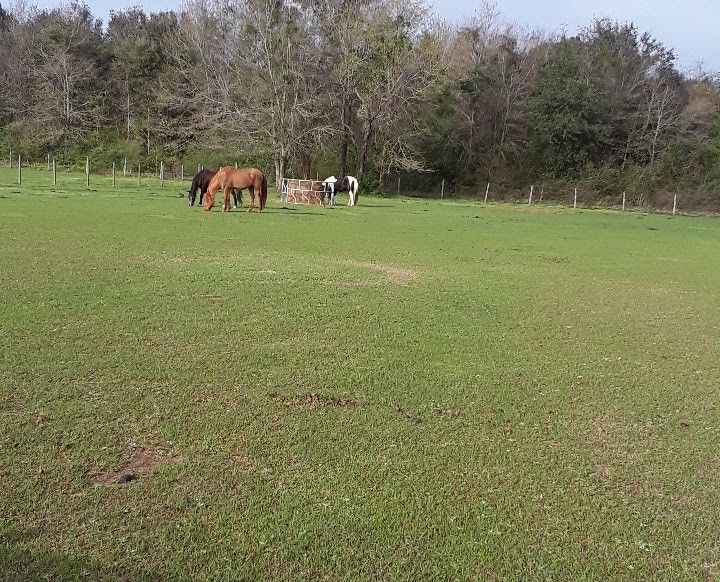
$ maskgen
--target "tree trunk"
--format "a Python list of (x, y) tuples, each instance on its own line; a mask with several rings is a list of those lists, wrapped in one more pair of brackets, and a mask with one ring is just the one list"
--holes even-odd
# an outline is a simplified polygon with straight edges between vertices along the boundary
[(303, 179), (310, 179), (311, 165), (311, 155), (307, 152), (303, 152), (301, 155), (301, 160)]
[(363, 121), (363, 133), (361, 146), (360, 150), (358, 170), (358, 176), (364, 175), (368, 149), (372, 130), (372, 122), (369, 118)]
[(126, 92), (127, 96), (126, 119), (126, 137), (129, 141), (130, 137), (130, 129), (131, 123), (130, 112), (131, 108), (130, 99), (129, 78), (126, 74)]
[(276, 156), (274, 161), (275, 169), (275, 183), (276, 189), (280, 190), (282, 186), (283, 181), (285, 177), (285, 173), (287, 165), (288, 157), (281, 153)]
[(339, 165), (338, 176), (345, 176), (347, 168), (347, 158), (349, 143), (349, 98), (346, 92), (344, 97), (344, 101), (342, 109), (342, 115), (341, 119), (342, 125), (342, 138), (340, 146), (340, 161)]

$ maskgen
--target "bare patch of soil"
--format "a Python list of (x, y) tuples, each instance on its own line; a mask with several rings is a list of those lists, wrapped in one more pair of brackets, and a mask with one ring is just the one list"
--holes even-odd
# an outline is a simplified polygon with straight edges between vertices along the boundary
[(419, 274), (415, 271), (410, 269), (377, 263), (354, 261), (347, 261), (344, 263), (350, 266), (372, 269), (379, 272), (386, 276), (390, 280), (397, 283), (404, 283), (417, 278)]
[(381, 283), (375, 282), (368, 280), (351, 281), (344, 280), (327, 281), (328, 285), (329, 284), (347, 287), (376, 287), (381, 286)]
[(591, 444), (594, 458), (593, 468), (598, 478), (604, 485), (608, 485), (612, 478), (612, 465), (617, 453), (616, 448), (616, 437), (620, 427), (620, 417), (618, 413), (614, 411), (610, 411), (600, 415), (593, 420), (588, 428), (587, 433), (588, 438)]
[(180, 457), (172, 453), (171, 449), (164, 447), (149, 447), (138, 445), (132, 447), (127, 458), (118, 471), (107, 471), (99, 475), (94, 479), (94, 483), (99, 485), (122, 484), (127, 483), (150, 476), (161, 463), (177, 463), (181, 461)]
[(360, 405), (357, 401), (347, 398), (338, 398), (325, 396), (314, 393), (310, 393), (304, 395), (290, 396), (278, 394), (269, 394), (275, 402), (287, 407), (297, 407), (313, 409), (320, 407), (332, 406), (341, 407), (355, 407)]

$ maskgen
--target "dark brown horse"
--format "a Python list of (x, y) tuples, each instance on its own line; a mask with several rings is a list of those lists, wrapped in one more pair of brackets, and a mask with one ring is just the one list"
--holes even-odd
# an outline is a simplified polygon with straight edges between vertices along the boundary
[[(200, 193), (199, 204), (202, 205), (204, 196), (207, 191), (210, 182), (212, 178), (217, 172), (215, 171), (203, 169), (194, 176), (188, 195), (188, 202), (189, 206), (194, 206), (197, 194), (197, 190), (200, 189)], [(238, 203), (242, 205), (242, 191), (240, 190), (233, 189), (232, 194), (234, 203), (233, 207), (237, 207)]]
[(220, 169), (211, 180), (205, 198), (205, 210), (210, 211), (214, 204), (217, 190), (223, 190), (224, 195), (223, 212), (230, 211), (230, 194), (233, 189), (241, 190), (247, 188), (250, 194), (250, 200), (248, 212), (252, 211), (254, 207), (255, 194), (258, 193), (260, 210), (264, 210), (267, 197), (267, 179), (259, 169), (253, 168), (237, 168), (227, 166)]

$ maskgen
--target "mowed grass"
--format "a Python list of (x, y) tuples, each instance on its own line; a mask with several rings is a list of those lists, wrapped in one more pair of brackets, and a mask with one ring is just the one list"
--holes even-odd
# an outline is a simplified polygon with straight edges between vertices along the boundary
[[(264, 215), (189, 209), (178, 183), (120, 181), (114, 190), (108, 178), (94, 177), (89, 191), (82, 175), (63, 174), (53, 192), (47, 171), (26, 170), (22, 190), (14, 185), (15, 170), (0, 170), (0, 479), (0, 571), (3, 579), (111, 580), (400, 579), (717, 579), (720, 574), (720, 283), (719, 219), (519, 206), (362, 197), (358, 208), (284, 206), (274, 192)], [(138, 477), (125, 485), (115, 482), (125, 472)]]

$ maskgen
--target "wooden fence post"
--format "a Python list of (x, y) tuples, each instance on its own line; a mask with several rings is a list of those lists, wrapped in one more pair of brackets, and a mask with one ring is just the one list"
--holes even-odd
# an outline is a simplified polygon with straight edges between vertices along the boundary
[(672, 213), (673, 217), (676, 213), (677, 203), (677, 193), (674, 193), (673, 200), (673, 206)]
[(441, 201), (444, 197), (445, 179), (442, 179), (441, 190)]
[(490, 184), (489, 180), (486, 187), (486, 188), (484, 200), (484, 203), (487, 204), (489, 192)]
[(627, 192), (623, 191), (622, 204), (622, 210), (625, 211), (626, 201), (626, 193)]
[(535, 185), (531, 185), (531, 187), (529, 195), (528, 205), (531, 205), (532, 201), (534, 186)]
[(574, 190), (574, 197), (573, 208), (576, 208), (577, 206), (577, 187), (575, 187)]
[(86, 185), (89, 189), (90, 181), (89, 179), (90, 175), (89, 156), (87, 156), (86, 159)]
[(47, 156), (47, 168), (49, 172), (50, 170), (50, 153), (48, 153)]
[(18, 185), (22, 185), (22, 172), (21, 157), (22, 156), (18, 155)]
[(160, 163), (160, 177), (161, 187), (165, 186), (164, 185), (164, 163), (162, 160)]
[(115, 187), (116, 185), (115, 165), (115, 164), (114, 160), (112, 164), (112, 186)]
[(138, 186), (142, 185), (141, 184), (141, 166), (139, 163), (138, 168)]
[(13, 165), (13, 153), (11, 149), (10, 151), (10, 169), (12, 169)]
[(56, 175), (56, 163), (54, 157), (52, 160), (52, 184), (54, 188), (57, 184)]
[(124, 177), (128, 176), (127, 175), (127, 158), (124, 158), (123, 176)]

